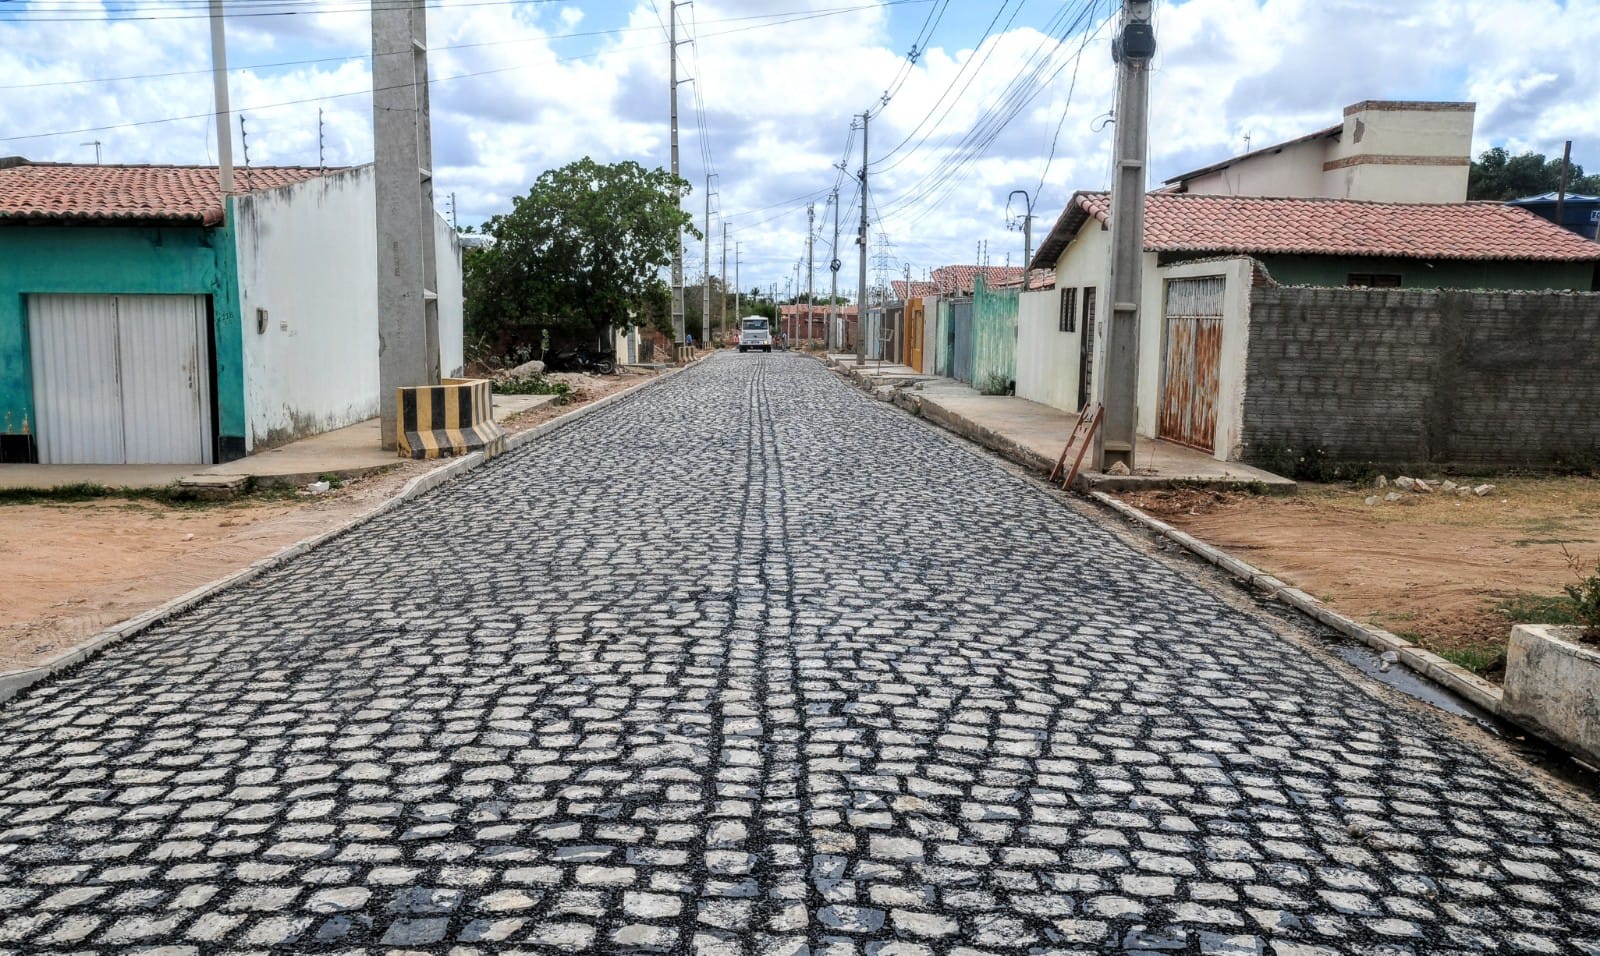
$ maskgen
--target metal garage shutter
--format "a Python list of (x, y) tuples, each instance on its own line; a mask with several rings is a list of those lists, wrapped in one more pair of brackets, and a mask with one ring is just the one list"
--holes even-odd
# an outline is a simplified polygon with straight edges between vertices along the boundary
[(40, 462), (60, 464), (104, 464), (133, 463), (202, 464), (210, 462), (210, 360), (206, 346), (204, 298), (195, 296), (122, 296), (32, 295), (28, 302), (30, 346)]

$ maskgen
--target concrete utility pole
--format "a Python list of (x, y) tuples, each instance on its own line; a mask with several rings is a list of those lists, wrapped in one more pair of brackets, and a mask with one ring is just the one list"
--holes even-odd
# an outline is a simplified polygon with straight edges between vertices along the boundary
[(825, 337), (831, 350), (838, 350), (841, 346), (838, 340), (837, 302), (838, 292), (838, 275), (841, 265), (838, 255), (839, 223), (839, 190), (835, 188), (832, 194), (832, 202), (834, 217), (832, 250), (830, 263), (831, 281), (830, 306), (828, 312), (828, 327)]
[(1023, 219), (1024, 247), (1023, 268), (1024, 273), (1022, 285), (1022, 291), (1027, 291), (1028, 283), (1028, 267), (1031, 260), (1031, 228), (1033, 200), (1026, 190), (1016, 189), (1011, 192), (1008, 198), (1019, 194), (1023, 196), (1026, 204)]
[(709, 341), (711, 290), (710, 285), (710, 243), (711, 187), (712, 173), (706, 175), (705, 226), (703, 234), (704, 260), (703, 269), (703, 286), (702, 335), (700, 342), (701, 348), (706, 347)]
[(808, 203), (807, 277), (807, 311), (806, 336), (808, 347), (814, 338), (814, 207), (814, 203)]
[(865, 365), (865, 343), (866, 323), (868, 212), (868, 125), (870, 113), (865, 111), (861, 114), (862, 126), (862, 164), (860, 176), (861, 184), (861, 215), (858, 238), (859, 252), (859, 269), (857, 311), (858, 316), (856, 342), (856, 365), (860, 367)]
[[(217, 139), (220, 187), (224, 197), (231, 195), (233, 191), (233, 173), (231, 141), (231, 124), (225, 38), (224, 0), (210, 0), (210, 24), (215, 120)], [(97, 144), (97, 163), (100, 161)]]
[(725, 220), (722, 224), (722, 246), (721, 287), (719, 296), (720, 304), (719, 310), (721, 317), (721, 335), (726, 345), (727, 329), (726, 315), (727, 257), (727, 224)]
[(380, 3), (371, 2), (379, 325), (380, 400), (383, 447), (392, 449), (396, 441), (396, 388), (436, 384), (440, 383), (440, 360), (428, 82), (425, 0)]
[(1100, 380), (1105, 417), (1096, 436), (1095, 458), (1103, 472), (1121, 462), (1131, 473), (1136, 464), (1139, 332), (1141, 304), (1148, 117), (1149, 65), (1157, 47), (1151, 21), (1152, 0), (1124, 0), (1117, 37), (1113, 40), (1113, 54), (1118, 66), (1114, 159), (1111, 201), (1109, 289), (1111, 297)]
[[(677, 50), (676, 10), (681, 4), (676, 0), (669, 3), (670, 97), (670, 159), (671, 171), (675, 179), (679, 176), (679, 164)], [(672, 265), (672, 321), (676, 346), (685, 342), (685, 321), (683, 275), (683, 247), (682, 234), (680, 229), (675, 244)]]
[(736, 240), (735, 249), (735, 316), (737, 327), (736, 332), (742, 333), (742, 309), (739, 271), (741, 242)]

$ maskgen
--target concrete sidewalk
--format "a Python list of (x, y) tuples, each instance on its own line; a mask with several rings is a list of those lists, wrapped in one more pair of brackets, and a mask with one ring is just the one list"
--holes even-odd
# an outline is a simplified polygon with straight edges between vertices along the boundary
[[(1056, 464), (1078, 418), (1076, 414), (1013, 396), (987, 396), (959, 381), (915, 371), (907, 366), (871, 360), (857, 367), (854, 354), (828, 355), (828, 363), (880, 398), (892, 402), (1032, 470), (1049, 473)], [(1085, 490), (1120, 491), (1181, 486), (1230, 487), (1262, 487), (1274, 494), (1294, 494), (1294, 481), (1242, 463), (1218, 461), (1204, 452), (1140, 435), (1137, 441), (1137, 471), (1134, 475), (1116, 476), (1086, 470), (1080, 479)]]
[[(402, 461), (394, 451), (381, 448), (381, 419), (373, 418), (346, 427), (315, 435), (229, 462), (208, 466), (186, 465), (56, 465), (14, 464), (0, 465), (0, 488), (53, 488), (86, 483), (115, 488), (160, 488), (194, 477), (206, 477), (219, 481), (242, 476), (252, 478), (258, 486), (285, 487), (305, 485), (328, 474), (346, 480), (387, 468)], [(493, 395), (493, 416), (497, 422), (556, 401), (556, 395)]]

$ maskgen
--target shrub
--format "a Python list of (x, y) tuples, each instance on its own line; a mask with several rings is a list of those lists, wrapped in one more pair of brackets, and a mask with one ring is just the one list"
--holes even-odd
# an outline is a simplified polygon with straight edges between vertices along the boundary
[(1003, 374), (997, 372), (987, 375), (979, 384), (978, 389), (982, 395), (1002, 395), (1009, 394), (1012, 386), (1009, 378)]
[(572, 390), (570, 384), (564, 381), (551, 380), (541, 375), (494, 380), (492, 387), (495, 392), (508, 395), (546, 394), (557, 395), (564, 401), (569, 398)]
[(1574, 603), (1574, 613), (1584, 631), (1584, 636), (1590, 640), (1600, 640), (1600, 559), (1596, 560), (1593, 573), (1585, 573), (1584, 564), (1578, 556), (1570, 553), (1563, 544), (1562, 551), (1568, 565), (1578, 580), (1576, 584), (1566, 586), (1564, 590)]
[(1286, 445), (1268, 445), (1259, 449), (1254, 458), (1259, 465), (1272, 473), (1295, 480), (1320, 483), (1345, 482), (1356, 484), (1369, 484), (1378, 473), (1378, 468), (1373, 462), (1350, 462), (1330, 459), (1325, 450), (1314, 446), (1306, 446), (1298, 450)]

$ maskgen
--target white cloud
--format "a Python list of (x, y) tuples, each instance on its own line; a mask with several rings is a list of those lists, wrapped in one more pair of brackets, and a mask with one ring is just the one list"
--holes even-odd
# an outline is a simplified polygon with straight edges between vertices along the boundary
[[(719, 202), (744, 250), (744, 284), (782, 282), (804, 250), (805, 200), (767, 208), (811, 191), (820, 214), (840, 160), (856, 172), (860, 141), (844, 156), (851, 121), (906, 71), (902, 87), (872, 123), (873, 200), (897, 257), (922, 269), (973, 258), (975, 245), (987, 240), (992, 263), (1021, 260), (1021, 237), (1003, 222), (1010, 190), (1036, 188), (1059, 123), (1061, 132), (1037, 209), (1041, 234), (1072, 189), (1104, 187), (1111, 127), (1094, 128), (1112, 102), (1112, 69), (1104, 35), (1088, 45), (1067, 107), (1072, 66), (1037, 87), (1038, 95), (968, 163), (950, 167), (956, 145), (986, 116), (1032, 54), (1056, 43), (1037, 31), (1048, 11), (1027, 11), (1009, 30), (972, 49), (988, 20), (960, 3), (908, 72), (903, 55), (928, 8), (908, 6), (802, 19), (808, 13), (851, 5), (840, 0), (702, 0), (685, 10), (683, 32), (699, 41), (682, 49), (682, 173), (697, 187), (689, 207), (701, 209), (704, 171), (695, 105), (698, 88), (720, 178)], [(1600, 0), (1420, 0), (1403, 6), (1384, 0), (1192, 0), (1158, 4), (1159, 53), (1150, 108), (1153, 180), (1239, 151), (1247, 132), (1258, 146), (1337, 122), (1343, 105), (1365, 98), (1467, 99), (1478, 102), (1476, 150), (1495, 144), (1553, 152), (1571, 137), (1576, 158), (1600, 168), (1600, 114), (1593, 109), (1591, 51), (1600, 47)], [(653, 4), (494, 4), (451, 0), (429, 11), (436, 172), (440, 191), (455, 192), (464, 221), (502, 211), (541, 171), (581, 157), (667, 164), (667, 58), (665, 33)], [(110, 162), (207, 162), (213, 159), (207, 20), (193, 17), (66, 23), (0, 21), (0, 139), (105, 126), (113, 129), (0, 142), (0, 154), (88, 162), (96, 138)], [(365, 162), (371, 151), (367, 16), (346, 2), (326, 1), (342, 12), (294, 17), (235, 17), (229, 20), (232, 103), (248, 115), (253, 163), (316, 163), (318, 108), (323, 108), (329, 164)], [(854, 221), (841, 222), (842, 285), (853, 289)], [(64, 81), (182, 71), (186, 74), (104, 84)], [(792, 23), (738, 19), (796, 10)], [(240, 69), (255, 64), (316, 59), (288, 67)], [(824, 240), (831, 239), (831, 213), (818, 219)], [(56, 8), (42, 1), (9, 17)], [(847, 206), (855, 183), (843, 178)]]

